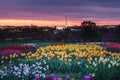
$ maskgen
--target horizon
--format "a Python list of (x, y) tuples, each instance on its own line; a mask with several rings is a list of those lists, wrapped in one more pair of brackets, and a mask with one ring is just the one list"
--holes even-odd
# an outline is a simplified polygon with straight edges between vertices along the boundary
[[(17, 20), (13, 19), (9, 20), (10, 19), (6, 20), (0, 20), (0, 26), (32, 26), (30, 25), (39, 26), (66, 26), (65, 22), (65, 20), (62, 20), (58, 21), (60, 20), (56, 21), (49, 21), (45, 20), (47, 21), (35, 20)], [(94, 21), (92, 22), (95, 22), (97, 26), (111, 25), (120, 25), (119, 22), (112, 22), (106, 23), (108, 22), (104, 23), (106, 22), (97, 23)], [(67, 23), (69, 24), (67, 26), (81, 26), (81, 22), (84, 22), (82, 21), (68, 21)], [(83, 20), (86, 21), (91, 21), (89, 20)]]
[(81, 22), (84, 21), (92, 21), (96, 23), (98, 25), (120, 25), (120, 18), (119, 13), (120, 15), (120, 9), (119, 0), (109, 0), (109, 2), (107, 1), (102, 0), (98, 1), (94, 0), (75, 0), (77, 1), (71, 0), (65, 0), (67, 1), (62, 0), (58, 1), (54, 0), (50, 1), (46, 0), (24, 0), (26, 1), (20, 0), (1, 0), (0, 3), (0, 11), (1, 9), (0, 16), (0, 25), (5, 25), (20, 26), (29, 25), (33, 24), (39, 26), (61, 26), (65, 25), (65, 17), (67, 14), (68, 18), (68, 26), (79, 25), (77, 26), (81, 25)]

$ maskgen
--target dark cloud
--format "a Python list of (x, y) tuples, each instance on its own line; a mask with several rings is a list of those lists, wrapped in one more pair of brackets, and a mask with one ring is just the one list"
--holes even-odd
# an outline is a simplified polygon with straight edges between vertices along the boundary
[(100, 6), (105, 7), (118, 8), (120, 8), (120, 0), (93, 0), (93, 2), (94, 2)]

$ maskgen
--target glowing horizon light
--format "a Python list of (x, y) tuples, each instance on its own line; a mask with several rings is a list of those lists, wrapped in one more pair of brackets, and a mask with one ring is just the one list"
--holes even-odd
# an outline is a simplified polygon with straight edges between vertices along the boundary
[(0, 25), (4, 25), (2, 26), (6, 25), (17, 26), (22, 26), (26, 25), (30, 26), (31, 24), (39, 26), (46, 26), (50, 25), (48, 26), (58, 25), (65, 24), (62, 22), (58, 22), (52, 21), (48, 21), (34, 20), (0, 20)]
[[(60, 25), (65, 26), (65, 21), (64, 20), (58, 21), (60, 20), (56, 21), (42, 20), (22, 20), (8, 19), (3, 19), (5, 20), (0, 20), (0, 26), (31, 26), (32, 23), (32, 25), (41, 26), (62, 26)], [(100, 22), (100, 21), (95, 23), (98, 25), (119, 25), (119, 22), (115, 21), (109, 22), (111, 21), (102, 21)], [(72, 20), (74, 21), (70, 20), (72, 21), (68, 21), (68, 26), (74, 26), (75, 25), (80, 26), (82, 21), (78, 21)]]

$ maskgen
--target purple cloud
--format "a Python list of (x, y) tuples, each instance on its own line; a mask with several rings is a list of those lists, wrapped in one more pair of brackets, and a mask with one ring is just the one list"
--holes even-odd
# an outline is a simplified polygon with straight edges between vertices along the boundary
[(87, 18), (91, 19), (92, 18), (96, 19), (96, 21), (98, 21), (106, 19), (109, 21), (120, 21), (120, 15), (119, 17), (120, 11), (120, 4), (119, 6), (120, 0), (0, 0), (0, 19), (21, 19), (44, 20), (50, 20), (54, 21), (59, 20), (64, 20), (65, 15), (68, 15), (70, 20), (83, 20)]

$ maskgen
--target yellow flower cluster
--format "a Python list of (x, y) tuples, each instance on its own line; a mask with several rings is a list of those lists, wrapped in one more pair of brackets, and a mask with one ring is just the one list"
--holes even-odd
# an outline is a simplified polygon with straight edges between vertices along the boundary
[(37, 49), (37, 52), (40, 52), (38, 53), (46, 51), (48, 52), (51, 51), (59, 51), (57, 52), (62, 51), (66, 51), (70, 52), (75, 51), (87, 51), (85, 52), (94, 51), (102, 51), (103, 49), (103, 47), (97, 45), (91, 44), (80, 45), (78, 44), (72, 44), (68, 45), (63, 45), (51, 46), (41, 47)]
[(10, 59), (15, 58), (19, 57), (18, 56), (15, 52), (14, 54), (10, 54), (9, 56), (2, 56), (1, 59), (6, 59), (6, 60), (10, 58)]
[(9, 56), (1, 56), (1, 64), (7, 63), (11, 64), (13, 59), (17, 58), (18, 60), (19, 54), (18, 56), (15, 52), (14, 54), (10, 54)]
[[(60, 61), (64, 60), (66, 62), (71, 62), (74, 56), (76, 59), (82, 58), (86, 58), (88, 61), (92, 59), (92, 57), (103, 57), (110, 56), (118, 58), (120, 58), (120, 54), (118, 53), (112, 53), (105, 50), (104, 49), (103, 47), (96, 45), (92, 44), (80, 45), (77, 44), (77, 45), (70, 44), (72, 45), (64, 45), (50, 46), (42, 47), (38, 48), (36, 52), (34, 53), (30, 52), (26, 54), (22, 53), (24, 54), (21, 55), (29, 59), (31, 58), (35, 58), (37, 60), (42, 60), (44, 58), (49, 59), (47, 60), (54, 59), (56, 56)], [(80, 64), (79, 61), (78, 64)]]

